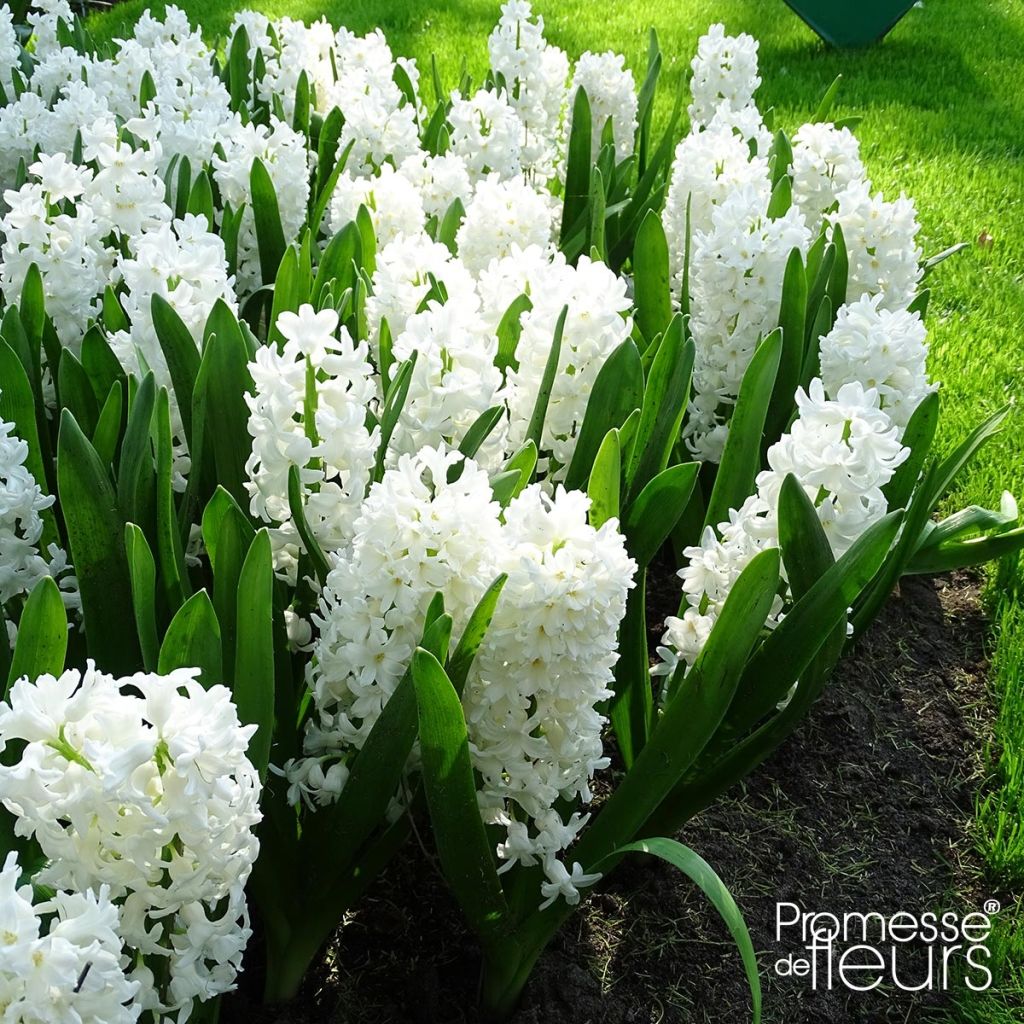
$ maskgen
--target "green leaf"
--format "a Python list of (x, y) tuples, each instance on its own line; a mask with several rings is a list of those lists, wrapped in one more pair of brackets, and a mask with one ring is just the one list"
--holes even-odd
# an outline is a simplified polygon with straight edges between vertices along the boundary
[(234, 661), (237, 642), (237, 620), (239, 583), (243, 562), (255, 538), (255, 532), (233, 498), (222, 488), (218, 488), (204, 511), (202, 523), (203, 537), (213, 568), (214, 576), (213, 600), (219, 623), (222, 642), (224, 675), (226, 679), (234, 679)]
[(356, 223), (359, 230), (362, 249), (362, 268), (368, 276), (372, 277), (376, 267), (376, 252), (377, 246), (375, 232), (371, 215), (365, 205), (361, 205), (357, 213)]
[(121, 439), (121, 432), (123, 409), (122, 387), (119, 382), (114, 382), (99, 415), (92, 439), (93, 446), (105, 466), (112, 467), (116, 459), (118, 446)]
[(832, 311), (836, 312), (845, 304), (847, 295), (849, 266), (847, 249), (841, 225), (838, 221), (833, 226), (831, 243), (835, 248), (835, 256), (826, 291), (830, 301)]
[(457, 250), (456, 237), (465, 215), (465, 206), (457, 196), (445, 213), (438, 227), (437, 236), (437, 241), (445, 245), (454, 256)]
[(930, 546), (915, 553), (903, 571), (907, 574), (932, 574), (948, 572), (956, 569), (980, 565), (1006, 556), (1024, 548), (1024, 526), (1016, 529), (990, 535), (977, 536), (963, 541), (949, 541)]
[(793, 199), (792, 192), (792, 182), (788, 175), (783, 174), (778, 180), (773, 189), (767, 210), (767, 217), (774, 220), (782, 218), (792, 206)]
[(666, 331), (673, 316), (670, 287), (669, 249), (661, 218), (651, 209), (644, 218), (637, 233), (633, 254), (636, 321), (645, 340), (651, 342), (656, 336)]
[(591, 526), (598, 530), (606, 521), (620, 516), (621, 457), (619, 431), (613, 428), (607, 433), (595, 459), (587, 487), (587, 491), (591, 504), (588, 518)]
[(168, 609), (173, 615), (191, 593), (180, 535), (178, 531), (173, 489), (172, 440), (168, 391), (162, 387), (157, 397), (154, 429), (157, 456), (156, 485), (157, 552), (161, 581)]
[(898, 467), (889, 482), (882, 490), (889, 508), (906, 507), (917, 484), (932, 446), (938, 425), (940, 409), (939, 392), (932, 392), (922, 400), (911, 416), (903, 435), (902, 444), (911, 450), (908, 459)]
[(608, 711), (625, 768), (631, 770), (636, 758), (648, 741), (653, 717), (653, 697), (647, 636), (646, 607), (646, 570), (641, 565), (634, 580), (635, 586), (628, 594), (625, 614), (619, 628), (619, 644), (620, 656), (615, 666), (613, 692)]
[(528, 441), (506, 461), (503, 472), (492, 478), (492, 489), (500, 477), (508, 477), (508, 491), (504, 501), (498, 499), (503, 508), (515, 497), (519, 495), (529, 484), (533, 476), (538, 458), (538, 451), (536, 446), (532, 441)]
[(685, 410), (694, 358), (693, 340), (683, 340), (683, 320), (677, 313), (661, 342), (649, 373), (636, 437), (627, 463), (626, 476), (629, 497), (632, 501), (654, 477), (666, 467), (673, 448), (679, 439), (682, 419)]
[(480, 414), (467, 431), (457, 449), (467, 458), (471, 459), (475, 457), (481, 446), (503, 417), (505, 410), (503, 405), (492, 407)]
[(321, 587), (325, 583), (330, 569), (328, 562), (307, 521), (302, 500), (302, 489), (298, 466), (292, 465), (289, 469), (288, 486), (289, 508), (304, 550), (309, 559), (317, 579)]
[(960, 242), (943, 250), (937, 254), (925, 260), (922, 266), (922, 277), (927, 276), (937, 266), (951, 257), (965, 250), (970, 248), (970, 244), (966, 242)]
[(241, 25), (236, 31), (231, 41), (228, 55), (227, 76), (232, 111), (238, 112), (243, 108), (249, 97), (249, 84), (251, 72), (251, 63), (248, 56), (250, 47), (247, 30)]
[(686, 507), (697, 480), (700, 463), (691, 462), (672, 466), (664, 470), (646, 485), (635, 501), (628, 506), (623, 517), (622, 529), (629, 552), (641, 568), (646, 568), (653, 560), (658, 551), (668, 538)]
[(60, 405), (69, 409), (87, 435), (92, 435), (95, 431), (99, 412), (96, 399), (89, 378), (81, 364), (70, 349), (65, 349), (61, 356), (58, 373), (57, 388)]
[(97, 401), (106, 397), (114, 383), (127, 384), (127, 377), (119, 361), (111, 349), (103, 331), (98, 325), (94, 325), (86, 334), (82, 341), (81, 360), (83, 367), (91, 382)]
[(25, 677), (32, 681), (45, 674), (59, 676), (64, 669), (68, 640), (68, 626), (65, 609), (58, 586), (51, 577), (46, 576), (36, 583), (26, 601), (20, 619), (17, 638), (9, 671), (6, 677), (5, 700), (10, 687), (16, 680)]
[[(317, 145), (317, 172), (315, 193), (320, 200), (327, 194), (329, 200), (334, 188), (327, 189), (328, 178), (337, 170), (337, 165), (342, 161), (336, 160), (337, 149), (344, 124), (344, 118), (339, 108), (335, 106), (324, 117)], [(310, 226), (316, 234), (320, 221), (311, 219)]]
[(237, 598), (237, 636), (233, 696), (242, 723), (258, 725), (257, 731), (250, 741), (248, 751), (250, 759), (261, 775), (265, 775), (269, 761), (274, 727), (275, 673), (273, 638), (273, 581), (272, 550), (269, 532), (263, 528), (257, 534), (245, 558), (239, 578)]
[(699, 755), (720, 724), (734, 696), (742, 670), (770, 611), (779, 581), (780, 560), (778, 550), (768, 549), (755, 556), (737, 579), (699, 658), (666, 703), (660, 720), (634, 764), (579, 841), (573, 856), (587, 868), (613, 857), (615, 850), (632, 840), (647, 823), (668, 793)]
[[(775, 131), (771, 148), (769, 154), (769, 160), (772, 170), (771, 184), (774, 198), (774, 191), (782, 179), (787, 176), (793, 161), (793, 150), (788, 137), (784, 131), (780, 129)], [(772, 216), (771, 211), (768, 216)]]
[(807, 285), (803, 262), (799, 248), (795, 248), (790, 252), (784, 275), (780, 309), (779, 326), (782, 333), (782, 345), (774, 388), (765, 427), (765, 441), (768, 445), (778, 439), (788, 424), (795, 404), (794, 395), (800, 383), (806, 343)]
[(614, 349), (602, 366), (593, 384), (570, 464), (566, 474), (565, 485), (568, 490), (580, 489), (584, 486), (599, 449), (610, 429), (621, 427), (632, 412), (641, 408), (644, 397), (644, 380), (640, 354), (632, 339), (627, 339)]
[(336, 283), (335, 294), (339, 294), (355, 285), (355, 267), (361, 260), (361, 241), (358, 229), (354, 222), (350, 222), (330, 240), (321, 257), (312, 289), (312, 303), (318, 309), (322, 308), (324, 293), (332, 281)]
[(134, 631), (125, 631), (124, 625), (133, 603), (123, 536), (124, 524), (106, 468), (69, 411), (63, 410), (61, 417), (58, 444), (57, 470), (59, 498), (65, 519), (72, 563), (75, 569), (82, 601), (82, 611), (89, 654), (107, 671), (119, 675), (131, 674), (139, 668), (140, 654)]
[[(586, 248), (592, 260), (604, 262), (607, 256), (605, 238), (606, 201), (603, 176), (600, 167), (595, 166), (592, 171), (591, 189), (588, 206), (588, 239)], [(612, 122), (609, 118), (605, 127), (610, 127)]]
[(533, 305), (527, 294), (520, 294), (510, 305), (503, 315), (497, 330), (498, 348), (494, 364), (502, 371), (503, 379), (509, 368), (517, 370), (520, 365), (515, 356), (522, 329), (521, 315), (532, 309)]
[(304, 68), (300, 73), (296, 86), (293, 112), (292, 126), (295, 131), (303, 135), (309, 135), (311, 104), (311, 93), (309, 79), (306, 71)]
[(830, 120), (830, 116), (838, 94), (842, 80), (842, 76), (840, 73), (832, 82), (823, 96), (814, 114), (810, 120), (815, 123), (826, 122)]
[(490, 585), (474, 609), (455, 649), (448, 662), (447, 672), (456, 693), (461, 696), (472, 665), (489, 628), (504, 586), (507, 581), (507, 574), (501, 573)]
[(201, 454), (208, 443), (212, 452), (215, 468), (215, 478), (241, 505), (249, 502), (245, 485), (247, 478), (245, 466), (251, 452), (252, 440), (248, 432), (249, 411), (244, 396), (254, 388), (248, 367), (249, 355), (247, 346), (236, 317), (219, 299), (206, 325), (207, 335), (193, 395), (193, 437), (190, 451)]
[(592, 149), (592, 122), (590, 105), (585, 89), (578, 88), (574, 97), (570, 137), (568, 141), (564, 199), (560, 238), (560, 244), (567, 242), (577, 221), (586, 214), (591, 189)]
[(959, 474), (984, 444), (999, 432), (1004, 421), (1012, 408), (1008, 405), (1001, 408), (975, 429), (938, 467), (935, 480), (930, 491), (929, 502), (930, 508), (934, 508), (939, 500), (953, 484)]
[(642, 176), (646, 167), (650, 136), (650, 130), (654, 99), (663, 62), (656, 31), (652, 26), (648, 35), (647, 72), (638, 94), (638, 125), (635, 146), (639, 161), (638, 166), (639, 174)]
[(762, 1008), (762, 994), (756, 956), (750, 935), (740, 910), (728, 889), (708, 863), (691, 849), (673, 839), (655, 837), (619, 847), (612, 856), (616, 860), (631, 852), (644, 853), (658, 857), (677, 868), (693, 881), (714, 907), (727, 927), (740, 954), (751, 995), (754, 1024), (760, 1024)]
[(503, 932), (508, 910), (496, 870), (493, 853), (480, 815), (464, 717), (458, 694), (437, 659), (422, 647), (413, 654), (412, 673), (417, 709), (423, 778), (435, 842), (444, 874), (471, 927), (488, 942), (497, 940)]
[(738, 509), (755, 489), (754, 483), (761, 466), (762, 439), (783, 348), (782, 332), (776, 329), (759, 344), (743, 376), (738, 397), (729, 425), (728, 436), (707, 508), (704, 525), (716, 527), (728, 519), (730, 509)]
[(178, 668), (199, 668), (201, 672), (200, 680), (206, 688), (224, 682), (220, 629), (212, 603), (206, 591), (200, 590), (191, 596), (178, 610), (169, 626), (160, 649), (158, 668), (160, 674), (168, 674)]
[(801, 372), (801, 386), (806, 390), (814, 378), (820, 375), (820, 341), (830, 330), (834, 321), (833, 310), (830, 298), (825, 295), (816, 308), (816, 313), (811, 322), (804, 362)]
[(201, 360), (198, 345), (175, 309), (160, 295), (154, 293), (151, 305), (152, 317), (155, 331), (167, 364), (186, 437), (192, 438), (192, 411), (193, 397)]
[(881, 566), (901, 525), (902, 512), (893, 512), (867, 529), (843, 556), (826, 572), (820, 575), (799, 600), (794, 604), (753, 655), (743, 674), (741, 688), (730, 714), (730, 732), (743, 733), (786, 696), (835, 628), (846, 622), (847, 612)]
[(38, 352), (42, 341), (46, 317), (44, 288), (40, 268), (33, 262), (26, 273), (18, 307), (22, 323), (32, 351)]
[(126, 430), (122, 445), (117, 477), (117, 498), (124, 520), (137, 523), (148, 530), (155, 520), (155, 471), (152, 454), (151, 431), (156, 398), (155, 380), (152, 373), (148, 373), (130, 398)]
[(156, 566), (152, 553), (141, 528), (131, 522), (125, 525), (125, 541), (126, 556), (129, 572), (133, 615), (145, 669), (151, 672), (156, 671), (159, 657), (159, 644), (156, 613)]
[(286, 248), (278, 270), (274, 286), (270, 317), (268, 323), (268, 340), (271, 345), (283, 343), (284, 338), (276, 326), (278, 318), (283, 312), (297, 312), (303, 299), (300, 292), (299, 275), (299, 247), (293, 243)]
[(209, 230), (214, 230), (215, 223), (213, 190), (208, 172), (204, 170), (197, 175), (192, 184), (187, 203), (187, 212), (193, 216), (204, 216)]
[(557, 321), (552, 342), (534, 407), (526, 432), (527, 440), (531, 440), (541, 449), (545, 419), (558, 368), (563, 334), (569, 307), (564, 305)]
[[(808, 253), (806, 268), (808, 291), (807, 307), (808, 313), (807, 325), (809, 330), (807, 341), (808, 351), (812, 346), (816, 349), (818, 339), (824, 331), (811, 319), (811, 314), (819, 315), (819, 309), (827, 295), (828, 285), (836, 259), (836, 248), (830, 241), (820, 252), (820, 256), (814, 261), (815, 246)], [(831, 320), (827, 326), (831, 326)]]
[(410, 357), (400, 365), (386, 396), (380, 419), (380, 441), (378, 446), (373, 479), (379, 481), (383, 476), (386, 457), (391, 438), (397, 425), (403, 408), (407, 399), (418, 352), (413, 351)]
[(803, 596), (834, 563), (834, 556), (817, 514), (813, 503), (795, 476), (791, 473), (784, 478), (779, 497), (779, 527), (780, 545), (790, 587), (795, 598)]
[(276, 192), (270, 174), (261, 159), (255, 158), (251, 167), (250, 178), (253, 211), (263, 284), (269, 284), (274, 281), (286, 248), (286, 244)]

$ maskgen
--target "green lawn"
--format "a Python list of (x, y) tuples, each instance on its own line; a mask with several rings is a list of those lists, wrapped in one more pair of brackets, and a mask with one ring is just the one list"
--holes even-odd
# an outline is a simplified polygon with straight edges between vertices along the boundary
[[(858, 132), (875, 185), (891, 196), (902, 189), (917, 200), (926, 255), (965, 240), (972, 247), (936, 270), (930, 313), (933, 376), (945, 383), (941, 444), (948, 449), (981, 418), (1021, 394), (1024, 375), (1024, 5), (1018, 0), (925, 0), (924, 8), (914, 9), (880, 46), (861, 52), (829, 52), (780, 0), (608, 0), (538, 0), (534, 6), (545, 16), (548, 38), (576, 56), (584, 50), (619, 49), (640, 73), (648, 26), (656, 27), (667, 62), (660, 104), (682, 83), (698, 36), (714, 21), (723, 21), (731, 32), (747, 31), (761, 39), (762, 107), (774, 106), (779, 124), (794, 127), (809, 116), (827, 85), (842, 72), (841, 115), (864, 115)], [(419, 58), (425, 67), (433, 50), (448, 84), (453, 84), (462, 58), (479, 81), (486, 64), (486, 37), (499, 13), (498, 0), (454, 0), (442, 4), (405, 0), (254, 0), (213, 3), (181, 0), (179, 4), (212, 35), (224, 30), (240, 6), (311, 20), (321, 15), (362, 32), (380, 24), (396, 52)], [(991, 587), (996, 636), (992, 682), (1002, 701), (990, 796), (978, 816), (978, 842), (1005, 905), (1024, 885), (1024, 608), (1015, 598), (999, 600)], [(1003, 487), (1024, 496), (1024, 424), (1017, 413), (1003, 434), (980, 457), (950, 504), (997, 503)], [(964, 1006), (962, 1020), (982, 1024), (1020, 1022), (1022, 1006), (1011, 995), (976, 997)], [(150, 2), (129, 0), (91, 23), (98, 36), (116, 38)], [(1023, 991), (1024, 935), (1004, 933), (1007, 965)]]

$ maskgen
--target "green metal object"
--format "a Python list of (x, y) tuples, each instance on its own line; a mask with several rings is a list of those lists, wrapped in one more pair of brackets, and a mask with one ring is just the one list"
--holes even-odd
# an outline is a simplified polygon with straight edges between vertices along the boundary
[(786, 0), (787, 4), (826, 42), (840, 48), (867, 46), (882, 39), (915, 4), (915, 0)]

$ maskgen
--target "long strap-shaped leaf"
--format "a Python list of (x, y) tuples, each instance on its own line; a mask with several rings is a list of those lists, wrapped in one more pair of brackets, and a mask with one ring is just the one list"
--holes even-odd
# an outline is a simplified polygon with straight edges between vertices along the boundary
[(740, 910), (725, 884), (709, 864), (690, 848), (674, 840), (661, 836), (621, 846), (613, 855), (616, 859), (631, 852), (642, 853), (658, 857), (680, 870), (694, 882), (715, 908), (726, 925), (741, 956), (751, 995), (753, 1024), (760, 1024), (762, 1008), (762, 993), (755, 951), (749, 932)]
[(568, 149), (564, 205), (561, 225), (560, 242), (564, 244), (568, 239), (578, 219), (586, 212), (591, 190), (590, 185), (592, 162), (592, 140), (591, 111), (588, 96), (583, 88), (578, 88), (574, 99), (572, 117), (572, 128), (568, 144)]
[(270, 535), (264, 528), (256, 535), (243, 564), (238, 584), (237, 631), (233, 695), (241, 722), (259, 727), (249, 743), (249, 758), (261, 774), (265, 774), (269, 760), (273, 732), (275, 687), (273, 632), (273, 571)]
[(144, 667), (151, 672), (156, 671), (159, 657), (159, 640), (156, 610), (156, 569), (155, 560), (144, 533), (140, 527), (128, 522), (125, 526), (125, 546), (131, 586), (134, 621), (141, 648)]
[(129, 674), (138, 670), (141, 658), (135, 632), (124, 628), (131, 615), (132, 595), (124, 544), (124, 522), (106, 469), (70, 413), (64, 409), (59, 430), (57, 468), (59, 496), (64, 513), (72, 559), (78, 579), (89, 654), (106, 670), (120, 674)]
[(716, 527), (728, 519), (729, 510), (739, 508), (754, 489), (754, 482), (761, 465), (762, 439), (781, 357), (783, 345), (782, 331), (775, 330), (759, 344), (744, 374), (737, 402), (730, 421), (728, 436), (707, 508), (704, 525)]
[(262, 280), (264, 284), (270, 284), (275, 280), (280, 263), (286, 248), (286, 244), (276, 192), (270, 174), (262, 160), (256, 158), (251, 166), (250, 182)]
[(480, 813), (468, 743), (465, 719), (459, 697), (438, 660), (427, 651), (419, 647), (413, 656), (412, 675), (415, 690), (425, 790), (436, 844), (443, 871), (468, 921), (487, 944), (498, 940), (507, 928), (508, 909)]
[(636, 498), (651, 479), (667, 467), (671, 453), (678, 439), (689, 390), (695, 350), (692, 340), (684, 340), (683, 322), (678, 313), (669, 325), (655, 355), (648, 377), (636, 436), (626, 468), (627, 494), (630, 500)]
[[(193, 395), (201, 360), (199, 349), (194, 338), (174, 308), (160, 295), (154, 293), (151, 306), (153, 324), (168, 367), (186, 438), (192, 439), (192, 411)], [(193, 458), (198, 461), (199, 456), (193, 452)]]
[(598, 452), (609, 430), (621, 427), (632, 412), (641, 408), (644, 395), (644, 379), (640, 354), (632, 339), (626, 339), (610, 354), (599, 371), (587, 401), (586, 410), (565, 480), (566, 488), (572, 490), (584, 487)]
[(586, 867), (606, 858), (622, 843), (630, 841), (676, 782), (695, 760), (717, 728), (733, 698), (743, 668), (770, 611), (779, 581), (780, 556), (778, 550), (770, 549), (756, 555), (736, 581), (700, 657), (669, 700), (655, 730), (634, 765), (580, 841), (575, 855)]
[(160, 649), (158, 668), (159, 674), (167, 674), (178, 668), (199, 668), (201, 672), (200, 680), (206, 688), (224, 682), (223, 663), (220, 628), (213, 605), (206, 591), (200, 590), (183, 603), (169, 625)]
[[(647, 826), (652, 835), (675, 830), (729, 787), (754, 769), (799, 725), (809, 707), (821, 692), (843, 650), (847, 625), (844, 618), (832, 631), (801, 675), (786, 705), (751, 736), (727, 748), (723, 756), (708, 767), (697, 765), (691, 778), (684, 779), (664, 802)], [(794, 476), (790, 473), (784, 481), (779, 500), (780, 541), (790, 587), (796, 599), (802, 597), (834, 563), (832, 552), (812, 502)]]
[(4, 695), (15, 680), (24, 677), (34, 680), (42, 674), (58, 675), (63, 671), (68, 641), (68, 626), (64, 605), (55, 581), (47, 576), (37, 583), (28, 598), (22, 611), (15, 648), (6, 683)]
[(246, 341), (234, 313), (221, 301), (217, 302), (206, 325), (204, 348), (193, 396), (193, 436), (190, 448), (194, 460), (200, 459), (208, 444), (213, 456), (216, 471), (209, 476), (221, 485), (243, 506), (248, 502), (245, 466), (253, 444), (247, 428), (249, 414), (244, 395), (254, 389), (248, 366), (249, 356)]
[(670, 286), (669, 250), (665, 232), (658, 214), (652, 210), (647, 213), (638, 230), (633, 252), (636, 315), (637, 323), (644, 338), (648, 343), (666, 330), (672, 317), (672, 308)]
[(834, 565), (821, 575), (788, 612), (751, 658), (729, 717), (730, 729), (741, 735), (782, 700), (810, 663), (825, 640), (840, 623), (845, 621), (847, 610), (861, 594), (885, 560), (903, 520), (902, 511), (891, 513), (868, 529)]
[(457, 694), (461, 695), (473, 663), (492, 620), (502, 591), (508, 578), (506, 573), (502, 573), (495, 579), (481, 598), (474, 610), (449, 661), (448, 674)]
[(569, 306), (564, 306), (557, 320), (552, 342), (534, 407), (527, 429), (526, 438), (533, 441), (538, 449), (542, 448), (543, 430), (550, 398), (553, 390), (559, 364), (562, 339)]

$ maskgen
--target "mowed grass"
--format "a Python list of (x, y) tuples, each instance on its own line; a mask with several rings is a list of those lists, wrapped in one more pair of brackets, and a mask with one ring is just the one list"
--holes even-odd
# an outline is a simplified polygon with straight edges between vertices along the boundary
[[(1018, 0), (929, 0), (909, 14), (879, 46), (856, 52), (829, 51), (780, 0), (535, 0), (550, 39), (574, 56), (588, 49), (622, 51), (641, 80), (648, 27), (656, 28), (666, 60), (658, 110), (663, 118), (675, 90), (682, 88), (698, 36), (714, 21), (759, 37), (763, 83), (759, 96), (762, 108), (775, 107), (777, 124), (794, 128), (809, 116), (834, 76), (844, 75), (836, 116), (863, 115), (858, 134), (874, 185), (891, 197), (902, 190), (916, 199), (922, 225), (921, 242), (928, 255), (965, 240), (971, 248), (937, 268), (929, 283), (933, 291), (929, 315), (933, 376), (944, 383), (940, 449), (949, 450), (983, 418), (1023, 394), (1024, 366), (1024, 5)], [(1003, 706), (991, 758), (992, 779), (976, 823), (979, 846), (1004, 902), (999, 958), (1005, 963), (999, 995), (967, 996), (960, 1020), (998, 1023), (1024, 1020), (1021, 973), (1024, 939), (1011, 922), (1024, 884), (1024, 613), (1018, 570), (1002, 573), (1003, 595), (990, 587), (994, 629), (992, 685)], [(478, 82), (487, 66), (486, 38), (499, 13), (498, 0), (455, 0), (439, 4), (412, 0), (232, 0), (215, 4), (186, 0), (179, 4), (211, 37), (225, 30), (239, 7), (310, 20), (322, 16), (362, 33), (380, 25), (397, 53), (416, 57), (426, 69), (434, 52), (447, 85), (454, 84), (463, 59)], [(983, 451), (947, 502), (949, 509), (966, 504), (997, 505), (1002, 488), (1024, 497), (1024, 418), (1015, 410), (1002, 434)], [(98, 37), (117, 38), (150, 3), (129, 0), (90, 23)]]

